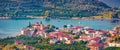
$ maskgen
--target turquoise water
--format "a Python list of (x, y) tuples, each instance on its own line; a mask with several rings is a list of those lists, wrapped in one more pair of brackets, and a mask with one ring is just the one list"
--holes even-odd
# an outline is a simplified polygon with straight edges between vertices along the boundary
[[(28, 26), (29, 22), (34, 23), (42, 21), (44, 25), (51, 24), (52, 24), (62, 29), (63, 27), (63, 25), (68, 24), (72, 24), (74, 26), (80, 25), (81, 26), (88, 26), (98, 30), (98, 29), (102, 29), (107, 30), (111, 29), (116, 25), (116, 21), (106, 20), (70, 20), (56, 19), (52, 19), (49, 21), (44, 20), (46, 19), (25, 19), (17, 20), (9, 19), (7, 20), (0, 20), (0, 37), (15, 36), (19, 33), (21, 29), (27, 26)], [(120, 23), (119, 21), (118, 21), (117, 22), (119, 25)]]

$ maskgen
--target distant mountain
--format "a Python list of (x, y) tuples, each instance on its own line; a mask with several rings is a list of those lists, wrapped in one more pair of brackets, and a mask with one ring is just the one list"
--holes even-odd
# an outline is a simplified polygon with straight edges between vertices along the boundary
[(108, 5), (112, 7), (120, 7), (120, 0), (100, 0), (102, 1)]
[(0, 2), (0, 13), (1, 17), (3, 15), (18, 15), (16, 16), (25, 15), (42, 16), (45, 16), (45, 12), (48, 11), (48, 15), (51, 16), (64, 16), (71, 17), (76, 16), (78, 17), (83, 16), (87, 16), (100, 15), (105, 12), (107, 12), (112, 11), (111, 7), (110, 7), (104, 3), (98, 0), (0, 0), (1, 4)]

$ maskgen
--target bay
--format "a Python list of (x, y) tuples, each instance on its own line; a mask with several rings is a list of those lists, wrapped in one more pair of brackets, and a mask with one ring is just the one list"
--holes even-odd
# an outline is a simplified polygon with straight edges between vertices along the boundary
[(115, 25), (116, 27), (116, 23), (119, 24), (120, 24), (120, 20), (79, 20), (65, 19), (50, 19), (50, 21), (48, 21), (44, 19), (20, 19), (16, 20), (12, 19), (7, 19), (9, 20), (0, 20), (0, 38), (3, 37), (12, 36), (16, 36), (20, 31), (21, 30), (30, 24), (28, 23), (31, 22), (33, 24), (37, 22), (41, 22), (42, 20), (42, 22), (45, 26), (49, 24), (55, 25), (56, 26), (60, 28), (61, 30), (63, 27), (63, 25), (70, 24), (74, 26), (79, 26), (77, 25), (85, 27), (88, 26), (92, 28), (97, 30), (101, 29), (106, 30), (111, 30)]

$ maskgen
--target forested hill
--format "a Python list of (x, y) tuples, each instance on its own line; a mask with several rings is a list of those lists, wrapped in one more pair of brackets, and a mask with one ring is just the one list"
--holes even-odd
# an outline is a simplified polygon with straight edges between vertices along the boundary
[(77, 16), (75, 17), (87, 16), (100, 15), (106, 12), (112, 11), (111, 7), (110, 7), (104, 3), (98, 0), (0, 0), (1, 4), (0, 2), (0, 16), (6, 16), (4, 15), (10, 16), (15, 15), (20, 16), (24, 15), (27, 16), (25, 15), (40, 16), (45, 16), (46, 14), (45, 13), (47, 10), (49, 14), (47, 15), (51, 16), (65, 16), (69, 17), (72, 16), (70, 17)]

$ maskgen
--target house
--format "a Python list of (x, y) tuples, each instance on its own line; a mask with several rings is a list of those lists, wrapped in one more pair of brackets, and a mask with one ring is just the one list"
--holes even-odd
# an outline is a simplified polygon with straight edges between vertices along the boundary
[(25, 28), (21, 30), (19, 36), (22, 35), (32, 36), (32, 34), (34, 31), (34, 29), (30, 28)]
[(73, 44), (74, 42), (75, 41), (71, 40), (73, 38), (69, 35), (65, 35), (64, 38), (65, 41), (63, 42), (66, 44)]
[(20, 35), (33, 36), (39, 36), (41, 32), (45, 32), (44, 29), (44, 24), (43, 26), (42, 21), (40, 25), (38, 22), (35, 24), (30, 25), (33, 27), (28, 27), (23, 29), (20, 33), (19, 35)]
[(25, 43), (21, 40), (16, 40), (14, 43), (14, 44), (19, 45), (23, 45)]
[(93, 29), (90, 27), (85, 27), (82, 29), (88, 30), (89, 29)]
[(33, 28), (37, 29), (35, 28), (39, 28), (40, 25), (39, 22), (35, 22), (37, 23), (32, 25), (33, 27)]
[(99, 42), (101, 39), (100, 37), (96, 37), (91, 39), (93, 41)]
[(80, 31), (84, 28), (80, 26), (75, 26), (77, 27), (72, 28), (74, 34), (75, 33), (80, 34), (81, 32)]
[(25, 50), (35, 50), (35, 48), (31, 46), (27, 45), (24, 45)]
[(104, 48), (104, 44), (96, 43), (94, 44), (92, 44), (88, 46), (90, 49), (91, 50), (103, 50)]
[(19, 36), (24, 34), (24, 30), (23, 29), (19, 32), (21, 33), (17, 35)]
[(73, 38), (69, 35), (65, 35), (64, 38), (66, 40), (72, 39)]
[(91, 33), (95, 33), (96, 31), (93, 29), (84, 29), (84, 32), (87, 34)]
[(20, 35), (32, 36), (35, 29), (31, 28), (24, 28), (20, 33)]
[(101, 36), (99, 35), (103, 35), (104, 36), (110, 32), (103, 30), (97, 30), (96, 33), (100, 38)]
[(64, 37), (65, 34), (63, 32), (59, 31), (54, 31), (56, 32), (50, 32), (48, 35), (49, 38), (56, 38), (58, 40), (62, 41)]
[(117, 32), (113, 30), (109, 30), (109, 34), (110, 32), (111, 36), (114, 36), (118, 34)]
[(110, 32), (103, 30), (98, 30), (101, 34), (106, 34)]
[(65, 33), (58, 31), (54, 33), (54, 36), (57, 37), (58, 40), (62, 41), (64, 36), (64, 34)]
[(108, 43), (109, 48), (110, 47), (114, 47), (112, 46), (116, 47), (120, 47), (120, 43), (115, 42), (117, 43), (113, 42), (112, 43)]
[(109, 34), (109, 32), (104, 30), (97, 30), (95, 34), (97, 34), (94, 36), (99, 37), (101, 37), (101, 39), (105, 39), (107, 34)]
[(101, 39), (100, 37), (94, 37), (96, 38), (92, 38), (89, 42), (88, 45), (90, 45), (95, 43), (99, 43)]
[(117, 25), (117, 26), (113, 28), (113, 30), (119, 33), (120, 33), (120, 25)]
[(93, 38), (96, 37), (96, 33), (95, 35), (96, 31), (94, 30), (88, 29), (90, 30), (86, 30), (85, 33), (86, 34), (87, 34), (91, 37), (89, 38)]
[(44, 30), (45, 27), (44, 26), (42, 23), (42, 21), (39, 27), (40, 32), (41, 31)]
[(47, 38), (47, 33), (44, 31), (37, 31), (34, 36), (37, 36), (35, 37), (40, 36), (44, 38)]
[(66, 39), (65, 44), (73, 44), (75, 42), (71, 40), (67, 40)]
[(59, 40), (56, 39), (50, 39), (49, 44), (54, 44)]
[(111, 43), (112, 38), (111, 37), (107, 37), (109, 38), (106, 38), (105, 43), (108, 43), (106, 44)]
[(73, 30), (73, 28), (65, 28), (64, 31), (67, 32), (72, 32)]
[(90, 36), (88, 35), (83, 35), (85, 34), (79, 36), (81, 37), (78, 39), (85, 41), (86, 41), (90, 40)]

